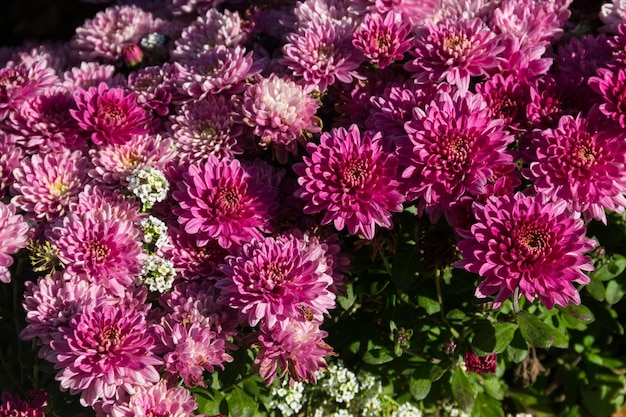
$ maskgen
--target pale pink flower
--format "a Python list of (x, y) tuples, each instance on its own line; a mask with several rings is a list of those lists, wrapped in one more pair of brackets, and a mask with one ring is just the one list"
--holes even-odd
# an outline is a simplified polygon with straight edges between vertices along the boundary
[(11, 275), (8, 269), (13, 263), (12, 255), (16, 253), (21, 249), (27, 246), (29, 235), (29, 225), (24, 221), (23, 216), (16, 214), (15, 206), (11, 204), (6, 205), (0, 201), (0, 282), (7, 283), (11, 282)]

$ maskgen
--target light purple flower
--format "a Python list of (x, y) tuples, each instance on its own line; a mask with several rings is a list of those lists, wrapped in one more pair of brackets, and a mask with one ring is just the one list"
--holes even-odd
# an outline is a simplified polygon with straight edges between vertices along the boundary
[(21, 148), (16, 145), (13, 135), (8, 135), (0, 130), (0, 200), (4, 197), (5, 192), (14, 181), (13, 172), (20, 164), (23, 158), (23, 152)]
[(44, 60), (33, 62), (31, 66), (21, 62), (9, 61), (4, 67), (0, 69), (0, 122), (4, 120), (11, 112), (15, 111), (21, 103), (34, 97), (44, 88), (52, 86), (57, 80), (53, 70), (48, 67)]
[(626, 128), (626, 68), (620, 65), (613, 69), (599, 68), (597, 76), (589, 78), (589, 86), (597, 93), (601, 96), (599, 109), (605, 115), (619, 123), (622, 128)]
[(12, 255), (16, 253), (21, 249), (27, 246), (29, 235), (29, 225), (24, 221), (23, 216), (16, 214), (15, 206), (11, 204), (6, 205), (0, 201), (0, 282), (7, 283), (11, 282), (11, 275), (8, 269), (13, 263)]
[(165, 382), (161, 381), (149, 387), (138, 387), (128, 400), (120, 404), (113, 405), (109, 412), (110, 417), (162, 416), (173, 417), (195, 417), (194, 411), (198, 406), (194, 396), (186, 389), (182, 387), (176, 386), (169, 388)]

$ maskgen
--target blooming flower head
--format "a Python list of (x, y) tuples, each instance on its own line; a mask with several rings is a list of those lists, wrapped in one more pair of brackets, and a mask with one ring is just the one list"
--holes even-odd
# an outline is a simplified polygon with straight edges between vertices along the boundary
[[(320, 120), (314, 115), (320, 105), (319, 101), (306, 94), (303, 88), (292, 81), (272, 74), (269, 78), (263, 78), (256, 84), (249, 86), (245, 92), (241, 109), (244, 122), (254, 128), (254, 134), (259, 137), (261, 146), (266, 146), (270, 143), (290, 153), (295, 154), (297, 149), (297, 140), (301, 139), (305, 132), (320, 132)], [(278, 157), (279, 161), (286, 162), (286, 158)]]
[(316, 383), (316, 371), (326, 368), (325, 357), (332, 354), (332, 348), (322, 340), (328, 333), (320, 329), (318, 323), (314, 321), (305, 321), (292, 318), (278, 321), (274, 327), (261, 326), (261, 333), (258, 337), (259, 352), (254, 361), (254, 367), (265, 381), (268, 386), (276, 377), (278, 372), (281, 376), (288, 373), (290, 381), (305, 381), (309, 383)]
[(626, 0), (613, 0), (602, 4), (599, 15), (600, 20), (605, 24), (599, 29), (611, 33), (617, 33), (620, 25), (626, 23)]
[(45, 62), (40, 60), (28, 65), (22, 62), (17, 62), (10, 61), (2, 68), (0, 68), (0, 121), (3, 121), (11, 112), (16, 111), (19, 104), (36, 96), (40, 90), (53, 85), (58, 80), (52, 69), (48, 68)]
[(247, 172), (238, 160), (219, 160), (214, 156), (210, 156), (205, 164), (199, 166), (191, 165), (173, 195), (179, 206), (174, 208), (174, 214), (178, 216), (178, 221), (187, 233), (196, 235), (197, 245), (203, 246), (213, 239), (217, 239), (221, 246), (227, 248), (234, 244), (239, 245), (253, 238), (262, 238), (262, 233), (270, 230), (270, 221), (273, 217), (276, 206), (277, 189), (258, 180)]
[(524, 129), (526, 122), (526, 107), (530, 100), (529, 93), (529, 86), (525, 82), (514, 75), (510, 74), (505, 77), (500, 74), (497, 74), (485, 82), (475, 86), (477, 93), (481, 94), (495, 118), (502, 119), (507, 127), (513, 132), (517, 132)]
[(67, 151), (62, 153), (36, 154), (22, 161), (20, 166), (13, 173), (15, 181), (11, 188), (14, 194), (12, 201), (19, 208), (38, 220), (53, 221), (65, 214), (70, 204), (76, 200), (78, 194), (87, 182), (86, 172), (87, 168), (87, 159), (78, 151), (71, 152)]
[(176, 73), (175, 66), (165, 63), (161, 66), (153, 66), (144, 68), (128, 75), (128, 88), (135, 93), (138, 104), (147, 109), (152, 109), (158, 116), (166, 116), (169, 112), (169, 106), (176, 92), (175, 85)]
[(123, 63), (123, 53), (125, 48), (140, 45), (141, 39), (150, 33), (158, 31), (162, 24), (161, 20), (153, 18), (152, 14), (134, 5), (123, 5), (110, 7), (103, 11), (98, 12), (93, 19), (89, 19), (80, 27), (76, 28), (76, 33), (71, 42), (72, 49), (80, 61), (98, 61), (110, 64), (119, 65)]
[(323, 212), (322, 224), (333, 222), (336, 229), (341, 230), (346, 226), (350, 234), (362, 233), (366, 239), (373, 239), (376, 225), (389, 229), (393, 227), (391, 220), (391, 212), (402, 212), (403, 195), (398, 191), (399, 183), (397, 179), (397, 158), (385, 149), (381, 134), (368, 131), (362, 134), (355, 124), (348, 129), (338, 128), (322, 134), (319, 145), (308, 143), (307, 147), (310, 157), (304, 157), (304, 162), (295, 164), (293, 169), (299, 176), (298, 182), (301, 188), (296, 191), (296, 196), (306, 201), (304, 212), (308, 214)]
[(439, 0), (373, 0), (372, 2), (376, 11), (381, 14), (390, 13), (400, 14), (403, 20), (408, 22), (415, 26), (421, 24), (428, 19), (432, 19), (437, 11), (439, 4)]
[(80, 66), (72, 68), (64, 73), (62, 78), (63, 80), (62, 85), (72, 92), (78, 89), (87, 90), (91, 87), (96, 87), (103, 82), (110, 86), (118, 86), (124, 84), (124, 76), (120, 74), (115, 74), (115, 66), (107, 64), (102, 64), (95, 62), (81, 62)]
[[(560, 71), (564, 72), (572, 76), (587, 79), (592, 76), (596, 75), (598, 68), (603, 67), (613, 59), (614, 47), (609, 42), (605, 34), (600, 34), (596, 36), (590, 35), (581, 36), (581, 38), (573, 37), (569, 40), (569, 44), (558, 46), (558, 54), (555, 61)], [(621, 48), (623, 54), (625, 49)]]
[(23, 216), (16, 214), (15, 206), (11, 204), (6, 205), (0, 201), (0, 282), (7, 283), (11, 282), (11, 276), (8, 269), (13, 263), (12, 255), (16, 253), (21, 249), (27, 246), (28, 242), (28, 237), (29, 228), (28, 224), (24, 221)]
[(127, 306), (123, 302), (113, 305), (106, 304), (96, 308), (91, 305), (86, 306), (82, 313), (72, 318), (70, 326), (61, 329), (61, 336), (52, 341), (51, 346), (57, 353), (55, 367), (58, 371), (56, 378), (59, 382), (62, 390), (69, 390), (72, 395), (80, 393), (80, 401), (83, 406), (93, 406), (98, 400), (115, 400), (119, 390), (131, 393), (138, 387), (148, 387), (159, 381), (159, 374), (155, 367), (163, 362), (154, 353), (154, 339), (147, 327), (145, 314), (142, 310)]
[(196, 414), (192, 412), (197, 409), (197, 403), (190, 391), (182, 387), (177, 386), (169, 388), (165, 382), (161, 381), (154, 385), (147, 387), (138, 387), (128, 400), (121, 404), (115, 404), (109, 412), (111, 417), (163, 416), (174, 417), (192, 417)]
[(32, 398), (26, 401), (22, 399), (17, 395), (14, 396), (5, 391), (0, 398), (0, 417), (45, 417), (44, 409), (47, 405), (47, 395), (41, 391), (41, 395), (36, 395)]
[(540, 196), (528, 196), (518, 193), (513, 196), (492, 197), (484, 204), (474, 203), (473, 210), (477, 222), (468, 230), (457, 230), (459, 237), (458, 245), (462, 258), (455, 266), (478, 274), (483, 278), (475, 292), (476, 297), (484, 298), (495, 293), (494, 308), (498, 308), (503, 302), (517, 291), (531, 302), (537, 297), (549, 310), (556, 305), (564, 307), (569, 303), (580, 304), (580, 296), (573, 283), (587, 284), (590, 279), (582, 272), (594, 270), (589, 257), (584, 255), (594, 248), (593, 241), (585, 237), (586, 230), (581, 219), (574, 217), (567, 209), (567, 201), (547, 202)]
[(200, 164), (206, 162), (210, 155), (214, 155), (220, 159), (232, 159), (234, 155), (244, 153), (238, 142), (244, 134), (244, 126), (235, 120), (234, 100), (230, 99), (228, 95), (210, 95), (202, 99), (192, 101), (181, 106), (178, 110), (176, 115), (171, 117), (171, 124), (168, 129), (174, 139), (180, 160), (186, 163)]
[(78, 214), (72, 213), (65, 217), (61, 223), (53, 227), (49, 235), (51, 242), (59, 248), (59, 258), (69, 273), (85, 275), (89, 281), (102, 285), (112, 294), (122, 297), (126, 291), (134, 286), (136, 277), (140, 275), (143, 256), (141, 249), (141, 233), (131, 220), (113, 217), (111, 208), (107, 207), (103, 210)]
[(99, 145), (112, 143), (117, 144), (123, 144), (127, 142), (135, 135), (148, 134), (151, 115), (137, 104), (135, 93), (124, 94), (123, 88), (110, 88), (104, 83), (100, 83), (98, 87), (90, 87), (87, 91), (79, 89), (75, 95), (77, 108), (70, 110), (70, 114), (78, 121), (79, 126), (89, 134), (94, 144)]
[(465, 355), (465, 365), (467, 370), (479, 374), (494, 374), (496, 371), (496, 359), (497, 355), (492, 353), (484, 356), (477, 356), (472, 350), (468, 350)]
[(626, 69), (622, 66), (618, 66), (613, 70), (604, 68), (598, 69), (598, 75), (593, 77), (589, 78), (589, 86), (597, 93), (601, 96), (601, 99), (599, 108), (602, 113), (612, 119), (618, 122), (622, 128), (626, 127)]
[(297, 31), (287, 35), (287, 43), (283, 47), (283, 64), (287, 65), (292, 72), (294, 76), (303, 78), (307, 91), (312, 91), (317, 88), (320, 92), (324, 91), (337, 80), (343, 83), (350, 83), (354, 78), (361, 79), (357, 71), (363, 57), (361, 53), (352, 44), (352, 34), (350, 26), (327, 20), (313, 20), (309, 24), (299, 27)]
[(395, 60), (402, 60), (405, 53), (411, 48), (412, 44), (411, 26), (407, 22), (402, 20), (402, 15), (389, 12), (383, 15), (379, 14), (367, 14), (363, 22), (354, 34), (352, 43), (373, 64), (382, 69), (388, 66)]
[(557, 128), (544, 130), (533, 141), (529, 154), (525, 159), (530, 162), (529, 168), (524, 171), (525, 176), (532, 181), (536, 191), (545, 195), (552, 201), (565, 200), (571, 210), (585, 214), (586, 219), (593, 218), (607, 223), (604, 209), (622, 212), (626, 206), (626, 174), (623, 168), (626, 164), (626, 145), (622, 134), (598, 125), (597, 118), (588, 120), (579, 115), (575, 118), (571, 116), (562, 116)]
[(449, 206), (465, 194), (476, 195), (484, 194), (487, 181), (492, 175), (492, 169), (497, 164), (509, 162), (512, 158), (505, 151), (508, 144), (514, 140), (504, 129), (502, 120), (492, 118), (491, 112), (480, 95), (469, 93), (463, 96), (440, 93), (425, 110), (418, 109), (414, 110), (414, 120), (406, 124), (411, 150), (398, 151), (405, 156), (405, 168), (402, 174), (410, 196), (419, 197), (418, 208), (429, 213), (433, 222), (437, 220), (442, 213), (446, 214)]
[(410, 52), (415, 58), (404, 65), (405, 70), (415, 73), (417, 79), (424, 79), (434, 82), (444, 81), (457, 87), (460, 91), (464, 92), (468, 90), (471, 77), (484, 75), (498, 66), (499, 61), (497, 56), (504, 48), (498, 45), (497, 36), (478, 18), (454, 21), (447, 19), (437, 23), (429, 22), (424, 36), (416, 38), (415, 49)]
[(328, 288), (334, 283), (327, 270), (325, 254), (320, 247), (303, 245), (294, 235), (276, 238), (270, 237), (243, 245), (237, 256), (226, 257), (227, 264), (220, 266), (225, 277), (215, 285), (222, 290), (221, 297), (225, 303), (245, 314), (250, 325), (254, 326), (263, 320), (271, 327), (278, 321), (290, 317), (301, 318), (303, 314), (303, 306), (319, 319), (333, 307), (335, 296)]
[(0, 131), (0, 200), (3, 198), (8, 187), (13, 183), (14, 179), (13, 174), (15, 170), (20, 164), (23, 158), (23, 152), (21, 148), (16, 145), (14, 136), (5, 134), (4, 132)]

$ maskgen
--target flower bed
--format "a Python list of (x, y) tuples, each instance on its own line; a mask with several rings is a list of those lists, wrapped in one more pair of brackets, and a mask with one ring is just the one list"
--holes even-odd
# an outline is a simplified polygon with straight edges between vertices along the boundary
[(483, 2), (339, 1), (265, 2), (178, 0), (88, 1), (86, 19), (67, 41), (28, 42), (0, 49), (0, 328), (4, 335), (0, 343), (0, 416), (461, 416), (618, 416), (626, 413), (626, 342), (623, 329), (626, 257), (626, 10), (619, 1), (591, 11), (565, 0)]

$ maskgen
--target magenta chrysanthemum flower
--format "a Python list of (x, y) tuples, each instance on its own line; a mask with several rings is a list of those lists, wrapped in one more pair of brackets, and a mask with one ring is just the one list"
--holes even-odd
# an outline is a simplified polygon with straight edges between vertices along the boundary
[(134, 5), (113, 6), (96, 14), (93, 19), (89, 19), (80, 27), (76, 28), (76, 33), (71, 42), (72, 49), (80, 61), (98, 61), (118, 65), (123, 63), (123, 49), (128, 46), (137, 46), (141, 44), (142, 38), (154, 32), (158, 32), (163, 24), (159, 19), (155, 19), (151, 14)]
[(554, 60), (546, 55), (546, 46), (538, 45), (529, 45), (521, 46), (519, 40), (513, 36), (504, 34), (506, 35), (500, 35), (500, 44), (504, 46), (504, 50), (500, 56), (499, 73), (504, 76), (513, 75), (517, 77), (520, 81), (529, 82), (540, 76), (545, 75), (550, 69)]
[(43, 61), (35, 61), (30, 65), (26, 65), (25, 63), (9, 61), (4, 67), (0, 69), (0, 121), (2, 121), (23, 102), (32, 98), (38, 94), (40, 90), (53, 85), (58, 80), (53, 70), (47, 67), (47, 64)]
[(166, 116), (170, 111), (169, 106), (176, 92), (175, 83), (177, 75), (175, 66), (165, 63), (161, 66), (156, 66), (144, 68), (136, 72), (129, 74), (127, 87), (136, 94), (137, 103), (146, 109), (150, 109), (160, 116)]
[(580, 115), (575, 118), (570, 116), (563, 116), (555, 129), (547, 129), (534, 139), (529, 153), (525, 159), (530, 163), (530, 167), (522, 172), (531, 180), (536, 191), (545, 195), (552, 201), (566, 200), (569, 209), (584, 214), (587, 220), (592, 218), (606, 223), (605, 209), (622, 213), (626, 205), (626, 143), (621, 133), (597, 126), (597, 118), (588, 121)]
[(0, 201), (0, 282), (7, 283), (11, 282), (11, 276), (8, 269), (13, 263), (12, 255), (16, 253), (21, 249), (27, 246), (28, 242), (28, 237), (29, 228), (28, 224), (24, 221), (23, 216), (16, 214), (15, 206), (11, 204), (6, 205)]
[(191, 57), (179, 64), (178, 88), (185, 94), (195, 99), (202, 99), (210, 95), (221, 93), (237, 94), (243, 91), (246, 79), (259, 73), (262, 69), (262, 62), (253, 60), (252, 52), (247, 53), (243, 47), (237, 46), (233, 48), (229, 48), (220, 45), (205, 52)]
[(122, 144), (127, 142), (135, 135), (141, 135), (149, 133), (149, 123), (151, 119), (151, 115), (137, 104), (135, 93), (124, 94), (123, 88), (109, 88), (104, 82), (97, 87), (90, 87), (87, 91), (78, 89), (75, 96), (77, 108), (69, 113), (77, 120), (80, 127), (90, 134), (93, 143), (97, 145), (108, 144)]
[(115, 400), (119, 389), (131, 394), (136, 387), (148, 387), (159, 381), (159, 374), (154, 366), (163, 364), (161, 360), (154, 353), (154, 340), (146, 324), (145, 313), (139, 309), (119, 303), (114, 305), (106, 304), (98, 308), (88, 305), (82, 313), (72, 318), (70, 326), (61, 329), (61, 336), (52, 341), (51, 346), (57, 353), (55, 368), (59, 370), (56, 376), (63, 390), (69, 390), (72, 395), (81, 393), (80, 403), (84, 406), (93, 406), (98, 400)]
[(480, 95), (468, 93), (463, 96), (457, 94), (453, 97), (446, 93), (440, 93), (434, 101), (424, 110), (418, 109), (414, 110), (414, 120), (405, 125), (409, 137), (411, 149), (399, 150), (400, 154), (404, 155), (406, 168), (401, 175), (406, 181), (410, 197), (419, 197), (418, 207), (421, 213), (425, 208), (430, 215), (432, 221), (436, 222), (442, 212), (446, 213), (448, 206), (466, 194), (477, 196), (485, 193), (485, 187), (495, 165), (510, 162), (512, 158), (505, 152), (507, 145), (513, 141), (513, 137), (504, 129), (502, 120), (492, 118), (491, 112)]
[(348, 25), (335, 22), (329, 19), (312, 20), (311, 22), (298, 28), (297, 32), (287, 35), (287, 43), (283, 47), (283, 64), (289, 67), (294, 76), (303, 78), (308, 92), (318, 88), (321, 93), (337, 80), (343, 83), (350, 83), (355, 78), (363, 78), (356, 72), (363, 59), (362, 55), (352, 44), (352, 28)]
[(233, 105), (234, 100), (225, 95), (210, 95), (202, 99), (189, 102), (180, 107), (176, 115), (171, 117), (171, 124), (168, 129), (174, 140), (175, 145), (178, 150), (177, 156), (181, 161), (191, 164), (201, 164), (206, 162), (210, 155), (214, 155), (219, 159), (233, 159), (235, 155), (243, 153), (243, 148), (237, 143), (244, 133), (244, 125), (235, 121), (236, 112)]
[(171, 53), (173, 60), (181, 60), (185, 61), (210, 49), (221, 45), (231, 48), (242, 44), (246, 41), (247, 34), (242, 25), (242, 21), (238, 13), (226, 10), (222, 13), (215, 9), (209, 9), (204, 16), (199, 16), (194, 22), (183, 30), (180, 36), (175, 42), (175, 48)]
[(19, 337), (23, 340), (37, 339), (38, 343), (42, 346), (39, 352), (39, 357), (45, 358), (50, 361), (54, 361), (56, 352), (50, 348), (49, 343), (60, 335), (60, 329), (69, 327), (71, 319), (82, 312), (85, 306), (90, 305), (98, 309), (108, 301), (104, 288), (98, 285), (94, 285), (79, 276), (57, 273), (48, 276), (40, 277), (36, 283), (29, 281), (25, 282), (24, 300), (22, 304), (26, 313), (26, 320), (28, 324), (21, 332)]
[(581, 219), (576, 218), (568, 212), (566, 202), (547, 203), (540, 197), (524, 196), (521, 192), (512, 196), (492, 197), (484, 204), (475, 203), (473, 207), (476, 223), (468, 230), (457, 230), (459, 234), (458, 246), (463, 259), (457, 262), (455, 266), (478, 274), (483, 278), (476, 290), (476, 296), (481, 299), (496, 293), (494, 308), (498, 308), (505, 300), (518, 291), (532, 302), (536, 297), (550, 310), (554, 305), (565, 306), (570, 303), (580, 304), (580, 296), (573, 283), (587, 284), (590, 279), (582, 272), (594, 270), (589, 257), (584, 255), (594, 248), (594, 242), (585, 237), (586, 230)]
[(434, 20), (433, 18), (439, 7), (440, 7), (441, 0), (369, 0), (370, 3), (374, 3), (374, 8), (378, 13), (383, 14), (390, 12), (393, 13), (401, 14), (402, 18), (413, 25), (420, 25), (426, 20)]
[(493, 116), (504, 121), (506, 127), (513, 132), (518, 132), (526, 127), (527, 122), (526, 115), (526, 107), (530, 100), (529, 86), (524, 81), (513, 75), (509, 75), (505, 77), (500, 74), (496, 75), (484, 83), (475, 85), (476, 92), (482, 95), (491, 111)]
[(346, 226), (350, 234), (362, 233), (367, 240), (374, 237), (376, 225), (388, 229), (392, 229), (391, 212), (402, 212), (403, 195), (398, 191), (399, 183), (397, 179), (397, 158), (385, 149), (381, 133), (366, 131), (362, 136), (355, 124), (348, 129), (338, 128), (322, 134), (319, 145), (311, 143), (307, 144), (307, 150), (311, 156), (303, 158), (304, 162), (295, 164), (292, 169), (299, 175), (298, 183), (302, 186), (294, 194), (307, 202), (303, 211), (307, 214), (323, 212), (322, 224), (333, 222), (336, 229), (341, 230)]
[(170, 388), (162, 381), (150, 387), (140, 387), (131, 395), (129, 399), (122, 404), (115, 404), (109, 412), (110, 417), (162, 416), (173, 417), (192, 417), (196, 415), (192, 412), (197, 409), (197, 403), (194, 396), (185, 388), (177, 386)]
[(89, 155), (94, 166), (89, 172), (90, 177), (101, 183), (111, 185), (128, 184), (127, 178), (134, 170), (148, 168), (163, 170), (168, 161), (174, 158), (175, 152), (172, 139), (164, 139), (158, 135), (150, 135), (148, 136), (134, 136), (127, 142), (123, 144), (108, 144), (89, 151)]
[(14, 195), (12, 202), (19, 208), (27, 212), (36, 219), (51, 222), (65, 214), (70, 204), (76, 200), (78, 194), (87, 182), (87, 159), (78, 151), (71, 152), (53, 153), (42, 155), (36, 154), (22, 161), (20, 166), (13, 173), (15, 180), (11, 188)]
[(498, 45), (498, 40), (494, 33), (478, 18), (454, 21), (449, 19), (436, 23), (428, 22), (426, 34), (416, 39), (415, 48), (411, 53), (415, 59), (406, 63), (404, 67), (408, 72), (413, 72), (418, 79), (424, 79), (434, 82), (444, 81), (457, 87), (460, 91), (464, 92), (468, 90), (471, 76), (483, 76), (498, 66), (498, 55), (504, 48)]
[(225, 277), (215, 285), (222, 290), (220, 300), (245, 314), (250, 325), (254, 326), (262, 320), (272, 327), (276, 322), (291, 317), (302, 317), (302, 305), (306, 306), (313, 315), (321, 320), (323, 314), (334, 307), (335, 295), (328, 290), (333, 283), (332, 277), (328, 274), (325, 253), (318, 247), (305, 245), (292, 235), (277, 238), (269, 237), (262, 240), (256, 240), (242, 246), (237, 256), (229, 256), (221, 267)]
[(332, 347), (324, 342), (323, 338), (327, 336), (327, 332), (320, 330), (317, 322), (293, 319), (286, 319), (277, 322), (274, 327), (261, 326), (261, 333), (258, 337), (258, 345), (260, 349), (253, 366), (268, 385), (276, 378), (278, 371), (282, 375), (288, 372), (291, 381), (304, 381), (315, 384), (316, 380), (315, 372), (327, 367), (324, 357), (333, 354)]
[(601, 112), (610, 118), (618, 122), (622, 128), (626, 128), (626, 67), (619, 66), (613, 70), (602, 68), (598, 69), (598, 76), (589, 78), (589, 86), (597, 93), (601, 96), (601, 103), (599, 107)]
[(30, 397), (32, 393), (34, 397), (26, 401), (22, 400), (18, 395), (14, 396), (5, 391), (0, 398), (0, 417), (45, 417), (44, 409), (47, 405), (47, 395), (42, 392), (28, 392)]
[(6, 189), (14, 182), (13, 172), (15, 171), (20, 164), (23, 158), (23, 152), (21, 148), (16, 145), (13, 135), (8, 135), (1, 131), (0, 132), (0, 201), (4, 197)]
[(112, 217), (118, 219), (127, 219), (138, 223), (144, 215), (140, 213), (141, 205), (135, 198), (125, 196), (119, 188), (108, 188), (104, 186), (88, 184), (84, 188), (78, 195), (77, 201), (71, 203), (69, 211), (75, 214), (89, 212), (95, 212), (105, 210), (110, 210)]
[(85, 151), (87, 147), (87, 142), (74, 118), (70, 115), (70, 110), (76, 109), (75, 101), (71, 93), (63, 88), (53, 87), (46, 90), (32, 99), (24, 102), (17, 111), (12, 113), (6, 123), (12, 129), (17, 143), (27, 149), (29, 153), (42, 153), (80, 150)]
[[(559, 70), (572, 76), (587, 79), (592, 76), (596, 75), (598, 68), (603, 67), (614, 58), (614, 49), (603, 33), (596, 36), (590, 35), (582, 36), (580, 39), (576, 37), (572, 37), (567, 45), (560, 45), (558, 48), (558, 55), (555, 60)], [(622, 46), (621, 51), (625, 52)]]
[(467, 371), (473, 372), (479, 374), (495, 374), (497, 368), (496, 363), (497, 355), (492, 353), (484, 356), (477, 356), (472, 350), (468, 350), (465, 355), (465, 359), (464, 361)]
[(245, 92), (241, 109), (244, 122), (254, 128), (254, 134), (259, 137), (261, 146), (266, 146), (270, 143), (274, 144), (279, 161), (286, 162), (286, 153), (297, 154), (297, 141), (307, 132), (319, 132), (321, 121), (314, 115), (320, 105), (319, 101), (306, 94), (303, 88), (291, 80), (282, 78), (273, 74), (268, 78), (263, 78), (256, 84), (250, 85)]
[(106, 207), (99, 211), (76, 214), (72, 213), (65, 217), (61, 223), (53, 228), (49, 234), (50, 241), (56, 245), (59, 251), (58, 257), (65, 266), (68, 273), (85, 275), (87, 279), (103, 286), (112, 294), (122, 297), (126, 291), (134, 286), (136, 277), (140, 275), (142, 262), (144, 256), (141, 249), (142, 236), (139, 230), (131, 220), (114, 218), (110, 207)]
[(413, 40), (411, 30), (411, 25), (407, 22), (402, 20), (402, 15), (390, 12), (383, 15), (375, 13), (366, 15), (364, 20), (361, 25), (353, 35), (353, 45), (364, 54), (365, 57), (373, 64), (382, 69), (388, 66), (394, 61), (403, 59), (404, 53), (411, 49)]
[(221, 246), (227, 248), (233, 244), (239, 245), (254, 238), (262, 239), (262, 232), (270, 232), (270, 221), (273, 217), (277, 205), (276, 200), (277, 192), (275, 188), (258, 180), (247, 172), (238, 160), (219, 160), (214, 156), (210, 156), (205, 164), (199, 166), (191, 165), (183, 180), (178, 183), (178, 190), (171, 194), (180, 205), (174, 208), (174, 214), (178, 216), (178, 221), (187, 233), (196, 235), (197, 245), (203, 246), (213, 239), (217, 239)]

